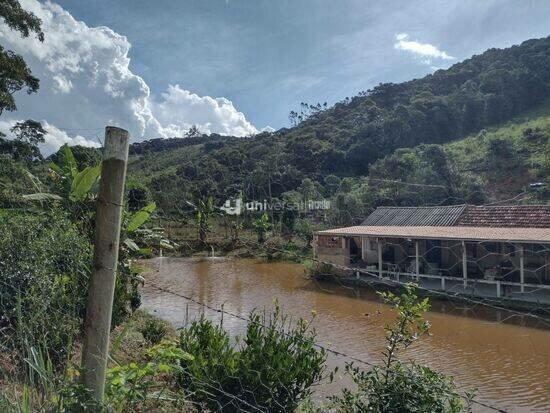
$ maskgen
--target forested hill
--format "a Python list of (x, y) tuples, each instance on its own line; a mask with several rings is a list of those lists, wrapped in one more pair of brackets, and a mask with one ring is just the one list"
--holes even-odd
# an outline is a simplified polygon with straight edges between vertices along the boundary
[(335, 166), (341, 166), (340, 172), (367, 173), (368, 163), (401, 147), (410, 147), (423, 143), (443, 143), (464, 136), (488, 126), (508, 120), (514, 116), (541, 103), (549, 95), (550, 81), (550, 37), (523, 42), (523, 44), (506, 49), (491, 49), (482, 54), (420, 79), (398, 84), (383, 84), (357, 96), (339, 103), (327, 110), (314, 114), (288, 133), (287, 138), (293, 140), (291, 147), (299, 159), (305, 147), (316, 148), (317, 167), (332, 172)]
[[(540, 107), (550, 95), (550, 37), (525, 41), (520, 45), (505, 49), (490, 49), (484, 53), (422, 78), (398, 84), (383, 84), (325, 109), (322, 105), (304, 105), (298, 113), (292, 113), (292, 120), (298, 125), (271, 134), (265, 133), (246, 139), (216, 136), (187, 139), (156, 140), (133, 145), (131, 174), (146, 177), (151, 189), (160, 197), (169, 197), (178, 204), (183, 199), (212, 195), (221, 199), (242, 190), (249, 196), (265, 194), (271, 189), (271, 196), (278, 197), (289, 191), (299, 189), (305, 178), (309, 179), (320, 193), (327, 188), (326, 177), (333, 176), (338, 178), (367, 176), (374, 162), (392, 154), (398, 148), (411, 148), (421, 144), (444, 144), (478, 132)], [(433, 162), (442, 162), (439, 148), (428, 151), (434, 158)], [(450, 198), (457, 198), (454, 189)]]

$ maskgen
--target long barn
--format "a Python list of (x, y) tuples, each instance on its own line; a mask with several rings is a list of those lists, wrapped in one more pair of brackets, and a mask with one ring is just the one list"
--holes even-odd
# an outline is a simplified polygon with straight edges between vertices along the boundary
[(379, 207), (360, 225), (316, 232), (314, 239), (315, 253), (319, 261), (335, 265), (339, 274), (356, 274), (396, 280), (400, 282), (415, 281), (426, 288), (478, 295), (521, 300), (550, 302), (550, 205), (481, 206), (460, 205), (454, 206), (420, 207)]

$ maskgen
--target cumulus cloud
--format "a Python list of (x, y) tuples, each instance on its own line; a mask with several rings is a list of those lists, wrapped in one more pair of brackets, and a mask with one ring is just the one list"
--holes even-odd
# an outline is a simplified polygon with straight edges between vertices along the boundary
[[(55, 126), (49, 123), (45, 120), (42, 120), (42, 125), (46, 132), (44, 138), (45, 142), (40, 144), (39, 147), (43, 155), (47, 156), (54, 152), (65, 143), (71, 146), (78, 145), (88, 147), (101, 147), (100, 139), (89, 139), (83, 136), (76, 134), (78, 135), (69, 136), (67, 132), (61, 130)], [(7, 139), (11, 139), (12, 137), (10, 130), (16, 122), (24, 121), (21, 119), (10, 119), (8, 120), (0, 120), (0, 131), (6, 135)]]
[(432, 59), (453, 60), (455, 58), (444, 51), (440, 50), (434, 45), (411, 40), (407, 33), (400, 33), (395, 36), (396, 41), (394, 45), (394, 49), (403, 50), (411, 53), (425, 63), (431, 65)]
[(99, 139), (93, 140), (77, 134), (78, 135), (69, 136), (67, 132), (63, 131), (46, 121), (42, 122), (44, 129), (48, 132), (45, 136), (45, 143), (40, 145), (41, 152), (47, 155), (56, 151), (61, 146), (64, 144), (68, 144), (71, 146), (78, 145), (88, 147), (101, 147), (101, 143)]
[(277, 130), (269, 125), (268, 125), (264, 127), (259, 131), (262, 132), (272, 133), (276, 131)]
[(192, 126), (196, 125), (203, 132), (214, 132), (227, 135), (243, 136), (257, 133), (256, 129), (246, 119), (243, 113), (237, 111), (230, 100), (223, 98), (214, 98), (207, 96), (202, 97), (184, 89), (179, 85), (170, 85), (167, 91), (163, 93), (160, 102), (152, 102), (152, 112), (155, 118), (167, 129), (172, 133), (180, 136)]
[[(147, 84), (141, 77), (131, 71), (129, 53), (131, 45), (127, 38), (106, 27), (89, 27), (83, 21), (78, 21), (68, 12), (58, 5), (49, 1), (42, 3), (36, 0), (20, 0), (23, 7), (34, 12), (42, 21), (46, 40), (42, 43), (32, 37), (24, 39), (4, 25), (0, 27), (0, 38), (5, 46), (23, 55), (34, 73), (42, 82), (38, 94), (28, 96), (20, 92), (16, 99), (19, 109), (15, 116), (22, 118), (46, 119), (51, 128), (55, 125), (58, 132), (52, 134), (52, 142), (64, 142), (69, 139), (75, 142), (82, 142), (81, 138), (89, 141), (91, 136), (86, 130), (96, 130), (109, 124), (129, 129), (134, 141), (152, 138), (180, 136), (192, 125), (196, 125), (202, 132), (242, 136), (259, 132), (228, 99), (196, 95), (178, 85), (171, 85), (157, 100), (153, 97)], [(63, 131), (79, 131), (79, 135), (59, 134)]]

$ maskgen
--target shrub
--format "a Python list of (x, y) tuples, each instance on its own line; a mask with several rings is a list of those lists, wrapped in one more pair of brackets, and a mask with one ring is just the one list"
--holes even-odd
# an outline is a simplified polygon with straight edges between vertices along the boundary
[(75, 226), (61, 212), (53, 210), (36, 216), (8, 213), (0, 221), (0, 343), (4, 348), (11, 350), (21, 358), (25, 348), (32, 346), (43, 349), (56, 365), (70, 353), (73, 338), (80, 330), (85, 307), (88, 277), (90, 273), (91, 253), (91, 246), (85, 237), (81, 236)]
[[(148, 411), (148, 407), (161, 407), (151, 405), (157, 405), (167, 401), (178, 405), (183, 399), (169, 389), (170, 382), (166, 379), (173, 373), (179, 369), (179, 361), (184, 360), (192, 360), (192, 356), (180, 349), (174, 341), (164, 340), (147, 351), (147, 362), (140, 363), (132, 362), (110, 368), (107, 373), (106, 386), (106, 402), (118, 412), (127, 411)], [(168, 408), (174, 406), (163, 406)]]
[(155, 345), (161, 342), (168, 332), (168, 327), (165, 322), (159, 319), (155, 318), (148, 318), (145, 322), (145, 324), (140, 331), (147, 342), (148, 342), (152, 345)]
[(183, 350), (194, 356), (194, 360), (184, 360), (181, 365), (183, 369), (181, 383), (189, 392), (189, 398), (215, 411), (233, 412), (250, 410), (251, 406), (262, 411), (277, 412), (285, 412), (294, 411), (302, 400), (307, 399), (311, 393), (311, 387), (323, 379), (324, 366), (326, 353), (314, 345), (315, 332), (310, 329), (310, 323), (300, 319), (295, 325), (276, 307), (274, 313), (269, 316), (251, 312), (245, 337), (237, 339), (237, 347), (231, 347), (229, 336), (222, 328), (203, 318), (193, 324), (181, 333), (180, 342)]
[(207, 405), (215, 411), (219, 410), (221, 406), (235, 406), (233, 399), (239, 396), (238, 367), (238, 352), (232, 348), (229, 337), (222, 327), (215, 325), (209, 320), (202, 318), (192, 324), (189, 328), (182, 331), (180, 337), (180, 343), (182, 350), (193, 355), (194, 361), (183, 361), (181, 365), (183, 370), (180, 384), (189, 394), (189, 398), (199, 403)]
[(438, 413), (456, 413), (468, 411), (465, 406), (462, 399), (458, 394), (452, 378), (443, 375), (433, 371), (429, 368), (412, 363), (408, 364), (397, 362), (387, 369), (376, 367), (368, 371), (363, 371), (349, 363), (346, 367), (346, 372), (350, 375), (358, 390), (355, 392), (344, 388), (342, 397), (333, 397), (332, 400), (340, 413), (377, 412)]
[(387, 345), (383, 353), (383, 367), (375, 367), (368, 371), (363, 371), (351, 364), (346, 365), (346, 371), (351, 377), (357, 388), (356, 390), (344, 389), (341, 396), (330, 397), (335, 410), (342, 413), (377, 412), (393, 412), (422, 413), (426, 412), (441, 413), (456, 413), (469, 411), (469, 407), (464, 403), (451, 378), (433, 371), (429, 368), (413, 363), (404, 363), (397, 359), (397, 354), (400, 350), (408, 347), (423, 334), (428, 333), (429, 325), (422, 317), (429, 307), (428, 299), (419, 300), (412, 285), (407, 285), (404, 293), (399, 296), (389, 292), (380, 294), (384, 301), (395, 307), (397, 318), (394, 324), (386, 326), (386, 337)]

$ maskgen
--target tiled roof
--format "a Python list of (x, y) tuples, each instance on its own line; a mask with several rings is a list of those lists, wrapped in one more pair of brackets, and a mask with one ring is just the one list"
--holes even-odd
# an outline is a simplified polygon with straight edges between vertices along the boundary
[(367, 218), (361, 225), (364, 226), (451, 226), (455, 224), (466, 207), (465, 205), (457, 205), (455, 206), (415, 207), (379, 207), (372, 213)]
[(535, 228), (550, 228), (550, 205), (525, 205), (503, 206), (474, 206), (468, 205), (458, 219), (455, 224), (459, 226), (494, 227), (512, 227)]
[(364, 236), (390, 238), (435, 239), (459, 240), (472, 241), (489, 241), (543, 243), (550, 243), (550, 228), (529, 228), (475, 227), (453, 226), (356, 226), (322, 231), (317, 232), (318, 235), (325, 235)]

